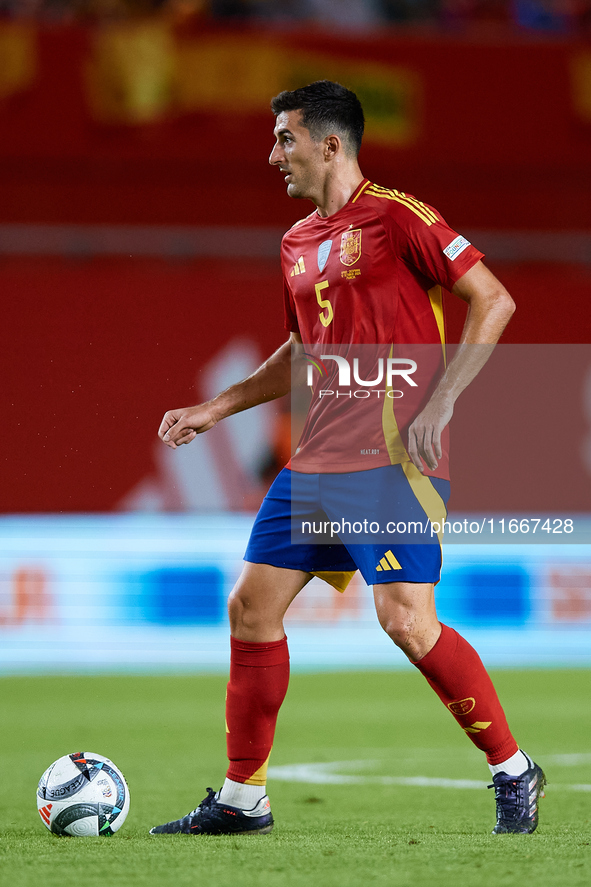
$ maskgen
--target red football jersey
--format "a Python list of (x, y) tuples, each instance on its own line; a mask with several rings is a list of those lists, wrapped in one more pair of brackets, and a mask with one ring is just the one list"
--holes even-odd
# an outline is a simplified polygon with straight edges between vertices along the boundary
[[(484, 255), (451, 229), (433, 208), (404, 193), (363, 181), (342, 209), (324, 219), (316, 211), (292, 227), (283, 238), (281, 256), (284, 281), (285, 328), (300, 333), (309, 362), (308, 379), (313, 384), (312, 401), (299, 447), (290, 464), (295, 470), (310, 473), (357, 471), (407, 461), (407, 429), (429, 398), (445, 365), (445, 339), (442, 288), (448, 290)], [(444, 455), (433, 475), (448, 478), (448, 446), (444, 439)]]

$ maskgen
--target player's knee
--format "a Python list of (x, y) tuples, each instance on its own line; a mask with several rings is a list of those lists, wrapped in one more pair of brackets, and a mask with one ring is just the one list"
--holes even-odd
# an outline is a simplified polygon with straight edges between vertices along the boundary
[(245, 609), (243, 601), (238, 591), (235, 588), (231, 593), (228, 599), (228, 612), (231, 630), (233, 633), (235, 628), (242, 624)]
[(403, 620), (389, 620), (386, 624), (382, 626), (390, 638), (399, 647), (405, 651), (412, 639), (413, 633), (411, 624)]
[(236, 587), (231, 593), (228, 600), (228, 610), (231, 633), (236, 636), (240, 631), (245, 629), (254, 630), (262, 626), (264, 620), (263, 615), (256, 606), (254, 602), (244, 590)]
[(378, 613), (378, 617), (382, 628), (395, 644), (405, 651), (412, 642), (415, 623), (412, 613), (404, 608), (389, 608)]

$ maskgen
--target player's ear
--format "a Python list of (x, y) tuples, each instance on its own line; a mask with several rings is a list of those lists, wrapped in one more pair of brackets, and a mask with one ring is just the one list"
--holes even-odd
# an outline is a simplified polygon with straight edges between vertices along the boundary
[(340, 138), (336, 135), (329, 135), (324, 140), (324, 155), (326, 160), (330, 160), (342, 150), (342, 144)]

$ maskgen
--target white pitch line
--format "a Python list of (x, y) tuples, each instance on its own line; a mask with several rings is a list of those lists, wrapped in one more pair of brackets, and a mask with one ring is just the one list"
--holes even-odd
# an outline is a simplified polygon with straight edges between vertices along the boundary
[[(268, 778), (284, 781), (311, 784), (371, 784), (442, 788), (453, 789), (485, 789), (489, 783), (483, 781), (416, 776), (409, 777), (358, 775), (338, 773), (337, 770), (357, 769), (377, 765), (375, 761), (344, 761), (274, 766), (268, 768)], [(552, 783), (552, 788), (564, 789), (574, 791), (591, 792), (591, 784), (574, 784)]]
[(586, 764), (591, 763), (591, 753), (569, 753), (565, 754), (554, 754), (543, 757), (545, 761), (551, 761), (551, 762), (561, 766), (576, 766), (580, 764)]
[(268, 767), (268, 777), (283, 781), (307, 783), (312, 784), (366, 784), (405, 785), (425, 787), (457, 788), (468, 789), (481, 789), (486, 787), (486, 782), (470, 780), (458, 780), (443, 778), (431, 778), (422, 776), (404, 777), (343, 774), (334, 771), (341, 770), (358, 769), (376, 765), (374, 761), (353, 761), (349, 762), (333, 762), (289, 765)]

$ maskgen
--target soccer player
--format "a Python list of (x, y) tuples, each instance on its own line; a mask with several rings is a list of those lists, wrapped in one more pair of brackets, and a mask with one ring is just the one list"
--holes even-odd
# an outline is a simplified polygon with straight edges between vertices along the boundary
[[(538, 823), (538, 800), (546, 780), (542, 771), (516, 744), (491, 681), (476, 651), (453, 629), (438, 622), (433, 589), (440, 576), (441, 548), (437, 538), (423, 544), (369, 535), (361, 540), (344, 531), (330, 544), (318, 544), (311, 534), (293, 541), (293, 517), (355, 518), (365, 501), (368, 511), (377, 503), (396, 507), (396, 520), (443, 520), (449, 489), (445, 432), (457, 397), (481, 369), (515, 309), (511, 296), (481, 261), (483, 254), (445, 223), (437, 211), (406, 193), (376, 185), (364, 178), (357, 161), (364, 127), (363, 111), (356, 95), (337, 83), (321, 81), (273, 98), (275, 144), (268, 161), (284, 174), (289, 197), (311, 199), (316, 210), (286, 233), (282, 245), (285, 319), (290, 339), (253, 374), (202, 405), (166, 412), (158, 433), (173, 450), (228, 416), (286, 394), (291, 388), (292, 348), (314, 348), (334, 354), (328, 378), (315, 384), (308, 421), (295, 456), (272, 484), (254, 523), (242, 573), (230, 596), (231, 662), (226, 704), (228, 768), (224, 785), (183, 818), (152, 829), (150, 833), (223, 834), (270, 832), (274, 824), (265, 782), (277, 716), (288, 686), (289, 654), (282, 619), (294, 598), (315, 574), (342, 591), (357, 568), (373, 587), (377, 614), (381, 626), (423, 675), (473, 743), (485, 753), (492, 775), (498, 813), (494, 833), (533, 833)], [(443, 352), (442, 287), (468, 303), (467, 315), (458, 351), (437, 377), (431, 371), (423, 400), (415, 398), (414, 415), (400, 407), (390, 380), (384, 380), (383, 398), (363, 376), (370, 397), (357, 401), (325, 395), (337, 391), (337, 372), (356, 346), (382, 348), (372, 364), (380, 370), (394, 353), (401, 354), (409, 392), (412, 387), (413, 360), (405, 360), (405, 345)], [(361, 423), (350, 412), (360, 402), (364, 411)], [(369, 446), (362, 446), (361, 428)]]

